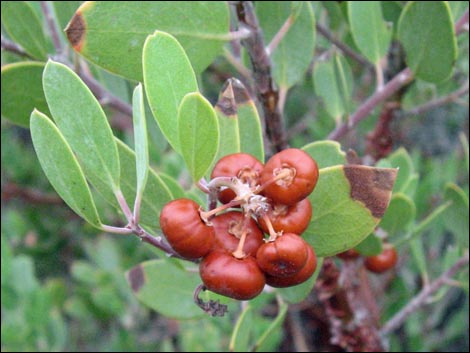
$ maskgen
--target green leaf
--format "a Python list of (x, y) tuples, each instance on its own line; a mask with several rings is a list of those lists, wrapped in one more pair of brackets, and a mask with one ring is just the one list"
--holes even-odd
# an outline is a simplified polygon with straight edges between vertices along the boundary
[(219, 134), (220, 136), (218, 150), (216, 161), (227, 155), (240, 152), (240, 141), (238, 120), (237, 105), (235, 100), (234, 85), (235, 79), (228, 79), (226, 82), (220, 92), (218, 102), (216, 103), (215, 110), (217, 114), (219, 127)]
[(200, 282), (199, 276), (195, 273), (190, 273), (174, 263), (170, 260), (153, 260), (144, 262), (134, 267), (126, 273), (126, 277), (134, 293), (141, 302), (165, 316), (177, 319), (186, 319), (193, 318), (203, 315), (202, 310), (193, 302), (193, 293), (195, 289)]
[(11, 38), (17, 43), (31, 56), (37, 59), (45, 60), (47, 56), (46, 43), (46, 39), (42, 29), (43, 27), (39, 19), (34, 11), (28, 3), (24, 1), (1, 1), (1, 17), (2, 25), (8, 33)]
[(291, 287), (283, 288), (279, 288), (275, 290), (282, 296), (285, 301), (291, 304), (299, 303), (306, 299), (311, 292), (315, 284), (317, 278), (322, 268), (323, 258), (317, 258), (317, 267), (314, 273), (310, 279), (303, 283), (299, 285)]
[(390, 163), (391, 167), (396, 168), (399, 170), (395, 184), (394, 191), (397, 192), (403, 191), (409, 181), (412, 177), (414, 173), (414, 168), (413, 163), (410, 156), (407, 151), (403, 148), (399, 148), (387, 158)]
[(243, 309), (238, 318), (235, 324), (230, 341), (229, 346), (229, 352), (248, 352), (250, 335), (252, 331), (253, 319), (253, 312), (252, 307), (248, 303)]
[(465, 134), (462, 132), (461, 134), (460, 132), (459, 138), (462, 146), (464, 157), (464, 159), (467, 171), (467, 175), (469, 172), (469, 143), (467, 138)]
[(26, 294), (32, 295), (33, 292), (37, 290), (40, 286), (39, 282), (36, 277), (34, 265), (32, 258), (25, 255), (19, 255), (14, 257), (12, 261), (11, 276), (17, 280), (12, 281), (11, 286), (15, 291), (17, 295), (21, 297)]
[(288, 309), (288, 305), (285, 303), (283, 303), (279, 305), (278, 313), (272, 322), (268, 327), (258, 339), (255, 344), (251, 349), (250, 351), (253, 352), (253, 351), (257, 351), (261, 348), (264, 343), (276, 329), (280, 328), (283, 322), (286, 315)]
[(328, 114), (337, 119), (350, 110), (353, 77), (351, 70), (346, 60), (338, 54), (336, 54), (326, 61), (319, 62), (315, 65), (313, 73), (314, 88), (317, 95), (321, 97), (325, 105)]
[(137, 180), (136, 193), (136, 202), (140, 202), (144, 188), (148, 177), (149, 167), (148, 138), (145, 114), (145, 109), (141, 83), (135, 89), (133, 95), (133, 117), (136, 163)]
[(61, 30), (65, 29), (68, 23), (82, 2), (80, 1), (53, 1), (52, 4), (54, 8), (55, 12), (55, 16), (59, 24)]
[(417, 1), (409, 1), (402, 12), (399, 22), (398, 29), (398, 37), (403, 45), (406, 55), (406, 61), (408, 66), (418, 78), (426, 81), (435, 83), (443, 81), (451, 75), (457, 55), (457, 47), (454, 26), (448, 2), (444, 1), (425, 2)]
[(356, 249), (361, 255), (366, 256), (374, 256), (380, 254), (382, 251), (382, 240), (379, 238), (373, 233), (368, 236), (360, 243), (355, 247), (355, 251)]
[(346, 164), (347, 162), (346, 157), (346, 153), (341, 150), (341, 146), (338, 142), (334, 141), (328, 141), (319, 141), (313, 142), (301, 148), (310, 155), (316, 161), (318, 166), (320, 169), (332, 166)]
[[(142, 200), (140, 214), (140, 219), (139, 224), (155, 235), (160, 231), (159, 219), (159, 215), (164, 205), (173, 199), (170, 191), (167, 186), (161, 179), (157, 173), (150, 169)], [(136, 157), (134, 152), (125, 144), (116, 138), (121, 169), (121, 173), (120, 177), (121, 183), (121, 188), (126, 200), (134, 200), (136, 196), (136, 188), (137, 182), (135, 169), (136, 163)], [(86, 174), (91, 183), (103, 197), (103, 198), (118, 210), (120, 209), (113, 191), (110, 185), (93, 174)]]
[(120, 173), (119, 158), (115, 141), (108, 121), (100, 105), (89, 89), (74, 72), (63, 64), (49, 61), (44, 69), (43, 85), (46, 98), (54, 120), (72, 149), (77, 155), (87, 174), (91, 173), (104, 182), (110, 184), (113, 190), (119, 190), (119, 177)]
[(468, 197), (462, 189), (455, 184), (451, 183), (447, 183), (445, 190), (445, 199), (450, 201), (453, 203), (445, 213), (444, 221), (448, 230), (453, 233), (461, 246), (468, 248), (469, 244), (469, 236), (468, 238), (469, 230), (469, 201)]
[(345, 19), (340, 7), (340, 6), (337, 2), (333, 1), (321, 1), (322, 6), (324, 7), (328, 15), (329, 21), (329, 26), (332, 30), (336, 30), (341, 26), (344, 24)]
[(181, 186), (181, 185), (177, 180), (170, 176), (166, 174), (160, 173), (159, 176), (164, 183), (165, 183), (169, 190), (172, 196), (172, 199), (184, 198), (186, 195), (185, 191)]
[[(229, 11), (228, 4), (222, 1), (210, 2), (194, 2), (190, 1), (170, 2), (159, 1), (155, 2), (139, 2), (138, 6), (131, 1), (113, 2), (87, 1), (79, 8), (67, 27), (66, 31), (68, 38), (75, 50), (94, 63), (112, 72), (134, 80), (142, 81), (142, 68), (141, 64), (142, 50), (146, 38), (156, 30), (168, 32), (175, 36), (186, 51), (196, 71), (200, 74), (222, 51), (222, 46), (229, 38)], [(175, 71), (169, 75), (176, 75)]]
[(356, 45), (363, 55), (372, 62), (377, 64), (387, 53), (390, 43), (393, 31), (386, 24), (382, 16), (382, 10), (380, 1), (348, 1), (348, 13), (351, 32)]
[(216, 114), (210, 103), (199, 93), (189, 93), (183, 99), (179, 108), (178, 117), (179, 139), (181, 143), (181, 152), (187, 166), (194, 182), (197, 182), (207, 171), (216, 156), (219, 142), (219, 128)]
[(381, 222), (380, 223), (380, 227), (387, 231), (391, 235), (396, 235), (397, 233), (405, 231), (411, 224), (414, 220), (416, 215), (416, 208), (414, 202), (407, 195), (400, 193), (395, 193), (392, 197), (390, 204)]
[(415, 262), (422, 277), (426, 279), (428, 278), (425, 253), (424, 246), (422, 238), (414, 238), (409, 241), (412, 256)]
[(308, 2), (302, 2), (302, 8), (298, 15), (292, 14), (292, 2), (285, 1), (267, 1), (256, 3), (256, 12), (267, 43), (273, 39), (287, 19), (292, 15), (291, 21), (293, 22), (287, 33), (283, 38), (274, 51), (271, 56), (273, 63), (273, 75), (277, 83), (282, 87), (289, 88), (302, 80), (309, 66), (313, 56), (316, 36), (315, 18), (311, 4)]
[(264, 162), (264, 146), (261, 123), (255, 102), (251, 99), (250, 95), (244, 85), (238, 79), (232, 79), (232, 86), (237, 107), (239, 130), (240, 145), (241, 150), (240, 151), (251, 155), (257, 158), (259, 161)]
[(1, 71), (1, 116), (18, 125), (25, 127), (29, 127), (29, 120), (31, 112), (35, 108), (49, 115), (49, 111), (42, 87), (42, 79), (44, 64), (37, 62), (20, 62), (2, 66)]
[(183, 48), (174, 37), (166, 33), (157, 31), (146, 39), (143, 51), (143, 69), (144, 83), (148, 101), (154, 116), (163, 134), (175, 150), (179, 152), (181, 148), (178, 138), (178, 108), (184, 96), (189, 93), (198, 91), (196, 77), (190, 62)]
[(88, 185), (81, 169), (70, 147), (61, 133), (48, 117), (41, 113), (35, 110), (31, 115), (31, 134), (34, 147), (42, 168), (53, 187), (70, 208), (92, 225), (100, 227), (101, 223)]
[(13, 254), (12, 249), (9, 242), (6, 238), (2, 232), (1, 239), (1, 258), (0, 256), (1, 264), (0, 268), (1, 272), (0, 278), (2, 287), (9, 285), (12, 281), (10, 276), (11, 274), (12, 268)]
[(351, 166), (335, 166), (321, 169), (319, 179), (314, 192), (309, 196), (313, 209), (313, 217), (307, 230), (303, 236), (313, 247), (318, 257), (332, 256), (355, 246), (372, 233), (384, 214), (389, 203), (393, 186), (396, 176), (397, 170), (355, 165)]

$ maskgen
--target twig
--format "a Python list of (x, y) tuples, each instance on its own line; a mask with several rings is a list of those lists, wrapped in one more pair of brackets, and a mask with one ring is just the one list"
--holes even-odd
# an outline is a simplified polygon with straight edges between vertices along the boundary
[(469, 264), (469, 255), (468, 252), (463, 256), (457, 262), (434, 281), (422, 289), (420, 293), (416, 296), (403, 308), (390, 319), (382, 328), (380, 332), (384, 337), (397, 329), (404, 323), (409, 316), (426, 304), (427, 299), (435, 293), (460, 271)]
[(254, 80), (259, 98), (263, 109), (267, 136), (271, 142), (275, 150), (279, 151), (287, 147), (283, 122), (281, 113), (278, 107), (278, 92), (271, 74), (271, 60), (267, 54), (262, 33), (251, 1), (241, 1), (236, 4), (236, 10), (239, 22), (239, 26), (248, 28), (252, 32), (251, 36), (243, 40), (242, 43), (247, 50), (252, 64)]
[(290, 322), (292, 338), (294, 346), (296, 352), (310, 352), (310, 350), (307, 343), (302, 325), (301, 319), (297, 310), (290, 307), (287, 314), (289, 322)]
[(454, 102), (460, 97), (468, 93), (469, 91), (469, 81), (466, 81), (464, 85), (463, 85), (457, 90), (445, 96), (437, 98), (422, 105), (416, 107), (412, 109), (404, 112), (407, 115), (419, 115), (423, 113), (436, 108), (443, 105)]
[(58, 31), (57, 30), (57, 25), (54, 17), (51, 12), (49, 2), (45, 1), (40, 1), (40, 3), (41, 9), (46, 21), (54, 46), (55, 50), (58, 55), (62, 55), (63, 51), (63, 48)]
[(18, 55), (26, 57), (30, 59), (35, 59), (27, 53), (21, 46), (14, 42), (6, 38), (2, 35), (1, 36), (1, 49)]
[(283, 24), (279, 30), (272, 39), (271, 41), (266, 48), (266, 52), (268, 56), (271, 56), (274, 51), (285, 36), (288, 32), (290, 28), (295, 21), (295, 16), (291, 14)]
[(374, 65), (372, 64), (365, 58), (356, 52), (348, 46), (335, 38), (326, 28), (317, 23), (316, 28), (319, 34), (320, 34), (327, 39), (342, 51), (346, 55), (350, 57), (366, 68), (371, 71), (375, 71)]
[[(385, 85), (381, 91), (377, 91), (363, 103), (349, 119), (348, 122), (340, 125), (333, 131), (329, 134), (328, 139), (337, 140), (344, 136), (351, 130), (361, 121), (368, 117), (371, 112), (381, 103), (400, 89), (400, 88), (409, 83), (414, 79), (412, 72), (409, 68), (406, 68), (400, 72), (391, 80)], [(456, 35), (462, 33), (465, 26), (468, 26), (469, 17), (468, 10), (463, 15), (456, 23), (455, 28)]]
[(231, 51), (226, 48), (224, 48), (224, 56), (229, 63), (246, 79), (251, 79), (251, 73), (243, 64)]
[(106, 89), (95, 79), (91, 75), (87, 70), (83, 69), (78, 73), (81, 78), (94, 94), (100, 102), (101, 104), (106, 105), (121, 112), (127, 116), (132, 117), (132, 106), (115, 96)]
[(4, 201), (8, 201), (12, 198), (20, 198), (26, 201), (31, 204), (50, 205), (59, 205), (63, 204), (62, 199), (55, 194), (47, 194), (39, 190), (31, 188), (20, 186), (15, 183), (7, 182), (2, 187), (2, 204)]

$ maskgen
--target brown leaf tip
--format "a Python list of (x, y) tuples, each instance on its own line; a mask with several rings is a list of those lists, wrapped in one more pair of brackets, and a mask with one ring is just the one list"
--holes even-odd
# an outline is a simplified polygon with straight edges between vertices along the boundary
[(374, 217), (378, 218), (382, 218), (389, 204), (394, 183), (396, 179), (397, 169), (379, 168), (355, 165), (346, 165), (344, 168), (344, 173), (350, 184), (351, 188), (351, 198), (364, 204), (371, 212)]
[(77, 11), (70, 21), (65, 29), (65, 32), (69, 41), (77, 52), (81, 51), (83, 45), (86, 32), (86, 24), (84, 19), (81, 13)]
[(235, 100), (238, 104), (243, 104), (251, 100), (251, 98), (246, 88), (243, 84), (242, 82), (235, 78), (232, 78), (228, 80), (232, 82), (231, 83)]
[(228, 79), (225, 83), (220, 93), (218, 101), (216, 106), (224, 115), (229, 117), (237, 115), (237, 108), (233, 88), (233, 79)]
[(127, 277), (128, 281), (130, 284), (133, 291), (133, 292), (137, 293), (145, 283), (145, 276), (142, 265), (137, 265), (128, 272)]

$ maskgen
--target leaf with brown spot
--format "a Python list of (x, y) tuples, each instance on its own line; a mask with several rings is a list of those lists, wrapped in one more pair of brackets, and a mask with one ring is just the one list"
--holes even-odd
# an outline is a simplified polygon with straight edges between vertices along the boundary
[(319, 179), (316, 188), (309, 197), (313, 208), (313, 216), (308, 229), (303, 236), (314, 248), (318, 257), (331, 256), (354, 247), (372, 233), (386, 210), (390, 201), (393, 186), (397, 173), (397, 169), (383, 168), (377, 168), (357, 165), (345, 166), (339, 165), (320, 169)]
[(76, 51), (80, 52), (84, 42), (86, 33), (86, 24), (84, 19), (80, 11), (77, 11), (70, 21), (65, 30), (66, 35), (68, 40)]

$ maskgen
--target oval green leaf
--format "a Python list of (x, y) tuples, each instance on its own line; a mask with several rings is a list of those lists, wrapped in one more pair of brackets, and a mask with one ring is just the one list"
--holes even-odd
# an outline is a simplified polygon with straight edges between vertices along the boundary
[(383, 58), (387, 52), (390, 44), (393, 31), (392, 28), (387, 26), (382, 16), (382, 10), (380, 1), (350, 1), (348, 4), (348, 14), (351, 31), (352, 36), (357, 47), (365, 57), (374, 63), (378, 63)]
[(49, 61), (44, 69), (43, 84), (45, 94), (49, 108), (56, 123), (84, 167), (86, 173), (91, 173), (111, 185), (113, 190), (119, 189), (119, 177), (120, 173), (119, 158), (115, 141), (108, 121), (100, 105), (89, 89), (74, 72), (63, 64)]
[(406, 195), (401, 193), (397, 193), (393, 195), (390, 204), (382, 220), (380, 223), (380, 227), (387, 231), (391, 235), (395, 235), (400, 232), (405, 231), (411, 224), (415, 218), (416, 214), (416, 207), (412, 199), (411, 199)]
[(156, 30), (168, 32), (175, 36), (185, 49), (196, 71), (200, 73), (221, 53), (223, 44), (229, 39), (227, 35), (229, 31), (229, 13), (228, 4), (222, 1), (208, 2), (178, 1), (180, 2), (150, 1), (139, 2), (138, 7), (134, 2), (126, 1), (119, 2), (87, 1), (79, 8), (67, 27), (66, 31), (68, 38), (75, 50), (94, 63), (116, 74), (138, 81), (142, 81), (142, 68), (141, 64), (142, 50), (146, 38)]
[(133, 116), (134, 138), (136, 161), (137, 183), (137, 190), (136, 201), (141, 199), (144, 188), (147, 180), (149, 167), (148, 138), (144, 102), (143, 98), (142, 85), (140, 84), (134, 89), (133, 98)]
[(1, 115), (13, 123), (25, 127), (29, 127), (29, 121), (32, 110), (35, 108), (50, 115), (42, 87), (42, 78), (44, 67), (44, 63), (34, 62), (22, 62), (7, 65), (1, 67)]
[(316, 161), (318, 166), (320, 169), (333, 166), (347, 164), (346, 153), (341, 150), (341, 146), (338, 142), (334, 141), (316, 141), (305, 146), (301, 148), (306, 152)]
[(315, 66), (313, 73), (314, 88), (317, 95), (321, 97), (325, 105), (328, 114), (337, 119), (341, 117), (344, 114), (350, 111), (353, 77), (350, 67), (345, 58), (337, 54), (336, 54), (326, 61), (318, 62)]
[(188, 93), (199, 91), (194, 71), (188, 58), (183, 48), (175, 38), (165, 32), (158, 32), (148, 37), (144, 45), (142, 62), (144, 75), (144, 82), (147, 98), (153, 114), (163, 134), (175, 150), (180, 151), (180, 144), (178, 138), (178, 108), (184, 96)]
[(236, 103), (239, 129), (240, 147), (240, 151), (246, 153), (250, 154), (258, 159), (259, 161), (264, 162), (264, 144), (263, 140), (261, 122), (255, 102), (251, 99), (250, 95), (244, 85), (238, 79), (232, 79), (232, 86)]
[(414, 174), (414, 168), (412, 160), (410, 156), (406, 150), (401, 147), (393, 153), (387, 158), (391, 167), (400, 169), (396, 181), (394, 189), (395, 192), (399, 192), (403, 190), (407, 185), (409, 181), (413, 178)]
[(361, 255), (366, 256), (373, 256), (377, 255), (381, 253), (383, 248), (382, 245), (382, 240), (379, 238), (373, 233), (368, 236), (360, 243), (355, 247), (355, 251), (356, 249)]
[(43, 32), (43, 27), (39, 19), (31, 6), (26, 1), (1, 1), (1, 17), (2, 25), (8, 33), (10, 37), (24, 49), (30, 56), (44, 61), (47, 57), (47, 50), (46, 39)]
[(253, 308), (248, 303), (243, 309), (238, 318), (233, 329), (233, 330), (229, 345), (229, 352), (248, 352), (249, 344), (250, 334), (252, 330), (253, 322)]
[(321, 169), (319, 179), (315, 189), (309, 197), (313, 208), (313, 217), (307, 230), (303, 236), (314, 248), (318, 257), (331, 256), (356, 246), (367, 236), (372, 233), (387, 209), (390, 199), (393, 186), (397, 173), (396, 169), (377, 168), (355, 165), (350, 166), (335, 166)]
[(311, 4), (308, 2), (302, 2), (298, 4), (302, 9), (294, 9), (295, 13), (293, 13), (293, 2), (287, 1), (262, 1), (256, 3), (256, 12), (267, 43), (271, 41), (283, 25), (289, 18), (293, 22), (288, 31), (272, 54), (271, 56), (273, 63), (273, 75), (277, 83), (281, 86), (288, 88), (301, 81), (308, 68), (313, 57), (316, 37), (315, 18)]
[(457, 48), (456, 39), (452, 17), (448, 3), (445, 1), (424, 2), (420, 1), (409, 1), (401, 14), (398, 27), (398, 37), (404, 47), (406, 55), (406, 61), (408, 66), (418, 78), (426, 81), (435, 83), (443, 81), (451, 75), (457, 55)]
[(469, 236), (468, 238), (469, 230), (469, 199), (467, 195), (460, 187), (452, 183), (446, 184), (445, 193), (445, 199), (451, 201), (452, 204), (445, 213), (444, 221), (447, 229), (454, 234), (459, 243), (464, 247), (468, 248), (469, 244)]
[(178, 123), (179, 137), (182, 155), (194, 182), (197, 182), (206, 173), (216, 156), (219, 142), (219, 130), (217, 116), (212, 106), (201, 94), (196, 92), (187, 94), (182, 101), (178, 111)]
[(193, 293), (195, 289), (200, 283), (199, 276), (195, 273), (190, 273), (181, 267), (176, 265), (170, 260), (154, 260), (144, 262), (134, 267), (126, 273), (126, 277), (132, 290), (136, 296), (141, 302), (165, 316), (177, 319), (189, 319), (204, 315), (203, 311), (193, 302)]
[(34, 147), (42, 168), (53, 187), (70, 208), (80, 216), (95, 227), (99, 228), (101, 224), (91, 193), (83, 173), (70, 147), (61, 133), (48, 117), (36, 110), (31, 115), (31, 134)]

